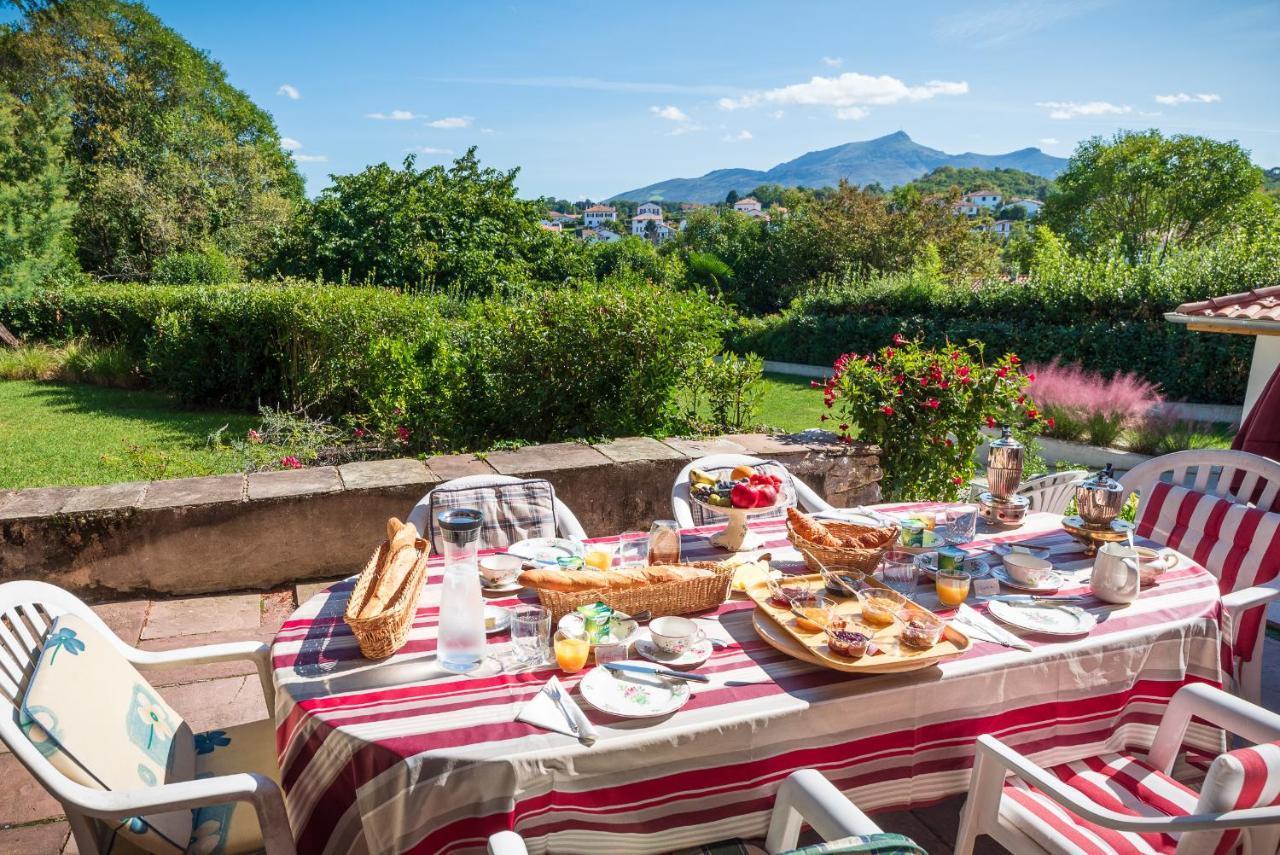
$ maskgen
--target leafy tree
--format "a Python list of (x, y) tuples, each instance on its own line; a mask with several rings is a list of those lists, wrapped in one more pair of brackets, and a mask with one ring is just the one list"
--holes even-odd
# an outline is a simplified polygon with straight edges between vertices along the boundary
[(961, 193), (982, 189), (995, 189), (1006, 197), (1045, 199), (1053, 185), (1053, 180), (1012, 168), (985, 169), (974, 167), (942, 166), (909, 183), (923, 194), (945, 194), (954, 188)]
[(1280, 201), (1280, 167), (1274, 167), (1263, 171), (1263, 183), (1265, 192)]
[(139, 4), (120, 0), (13, 0), (23, 17), (0, 28), (0, 80), (24, 103), (51, 103), (64, 94), (69, 103), (71, 132), (66, 141), (71, 197), (79, 203), (72, 227), (84, 269), (111, 277), (146, 277), (157, 258), (210, 246), (256, 265), (265, 261), (303, 198), (303, 183), (290, 157), (280, 147), (279, 136), (270, 116), (227, 82), (223, 69)]
[(1164, 136), (1157, 130), (1118, 133), (1109, 141), (1097, 136), (1078, 145), (1065, 171), (1057, 177), (1057, 192), (1050, 196), (1042, 215), (1048, 225), (1066, 238), (1075, 250), (1089, 252), (1117, 241), (1121, 252), (1130, 261), (1157, 253), (1161, 258), (1171, 245), (1200, 243), (1214, 238), (1260, 200), (1261, 174), (1238, 144), (1189, 135)]
[(596, 280), (602, 280), (615, 274), (633, 272), (656, 284), (671, 287), (679, 285), (684, 279), (683, 266), (678, 256), (659, 252), (652, 243), (636, 236), (628, 235), (621, 240), (609, 243), (599, 242), (590, 245), (587, 250)]
[(725, 197), (725, 204), (731, 206), (739, 201), (740, 197), (736, 189), (731, 189)]
[(464, 296), (485, 294), (510, 284), (522, 285), (530, 280), (561, 281), (586, 271), (585, 259), (576, 244), (563, 235), (546, 231), (537, 226), (542, 210), (539, 203), (516, 198), (516, 170), (505, 172), (480, 166), (474, 146), (448, 167), (439, 164), (419, 171), (411, 154), (398, 170), (382, 162), (353, 175), (332, 176), (333, 184), (322, 192), (300, 224), (301, 273), (355, 283), (435, 288)]

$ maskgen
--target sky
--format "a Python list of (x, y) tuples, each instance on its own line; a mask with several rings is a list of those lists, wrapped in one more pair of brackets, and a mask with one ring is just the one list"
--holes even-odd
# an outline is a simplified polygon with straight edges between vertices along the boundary
[(720, 0), (619, 2), (297, 2), (153, 0), (146, 5), (189, 41), (223, 64), (230, 81), (270, 111), (314, 194), (338, 175), (417, 152), (420, 165), (444, 162), (475, 144), (484, 165), (520, 168), (521, 195), (599, 199), (646, 183), (729, 167), (766, 168), (809, 151), (904, 130), (917, 142), (949, 152), (999, 153), (1032, 146), (1066, 157), (1079, 140), (1129, 127), (1238, 140), (1266, 168), (1280, 164), (1280, 2), (992, 0), (988, 2), (765, 2)]

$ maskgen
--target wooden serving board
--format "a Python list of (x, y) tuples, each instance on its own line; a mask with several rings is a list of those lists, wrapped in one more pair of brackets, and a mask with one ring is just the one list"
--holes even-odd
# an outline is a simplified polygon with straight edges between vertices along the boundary
[[(854, 659), (833, 654), (829, 651), (824, 632), (810, 632), (799, 626), (795, 615), (788, 609), (778, 607), (771, 602), (767, 583), (758, 583), (748, 588), (747, 593), (758, 605), (753, 615), (753, 625), (762, 639), (773, 647), (798, 659), (849, 673), (895, 673), (927, 668), (942, 660), (963, 654), (972, 646), (972, 640), (950, 624), (946, 625), (942, 639), (930, 650), (918, 650), (902, 644), (897, 640), (903, 625), (898, 621), (887, 627), (863, 626), (857, 629), (870, 637), (880, 650), (877, 654)], [(803, 587), (812, 590), (824, 589), (824, 583), (820, 574), (785, 577), (781, 582), (788, 587)], [(860, 621), (861, 608), (856, 597), (839, 601), (836, 612)], [(886, 587), (868, 576), (867, 582), (878, 587)]]

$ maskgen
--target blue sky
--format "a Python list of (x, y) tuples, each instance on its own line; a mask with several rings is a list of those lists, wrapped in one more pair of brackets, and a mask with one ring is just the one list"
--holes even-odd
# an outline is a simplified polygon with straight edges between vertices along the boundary
[(765, 168), (811, 150), (904, 130), (918, 142), (950, 152), (998, 153), (1032, 145), (1065, 157), (1079, 140), (1121, 128), (1146, 127), (1239, 140), (1264, 167), (1280, 164), (1280, 2), (1056, 2), (1049, 0), (918, 2), (606, 2), (240, 2), (198, 3), (156, 0), (148, 4), (163, 20), (223, 64), (231, 81), (274, 114), (315, 194), (331, 172), (348, 173), (419, 150), (420, 162), (441, 162), (475, 143), (485, 164), (521, 167), (522, 194), (596, 198), (661, 179), (735, 166)]

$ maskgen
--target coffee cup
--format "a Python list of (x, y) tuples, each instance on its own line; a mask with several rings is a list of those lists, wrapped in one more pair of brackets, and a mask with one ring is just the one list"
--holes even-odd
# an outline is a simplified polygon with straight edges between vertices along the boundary
[(1026, 584), (1038, 584), (1049, 576), (1053, 567), (1050, 561), (1026, 553), (1012, 552), (1003, 557), (1003, 561), (1006, 572), (1015, 581)]
[(1163, 552), (1146, 547), (1136, 547), (1137, 558), (1140, 571), (1141, 582), (1144, 586), (1154, 584), (1158, 577), (1178, 564), (1177, 555), (1171, 552)]
[(649, 624), (650, 634), (654, 644), (661, 652), (674, 656), (682, 655), (698, 646), (706, 637), (705, 632), (690, 619), (677, 616), (667, 616), (653, 619)]
[(523, 565), (523, 560), (518, 556), (505, 553), (492, 554), (479, 559), (479, 572), (486, 586), (495, 587), (505, 585), (515, 580), (519, 574)]

